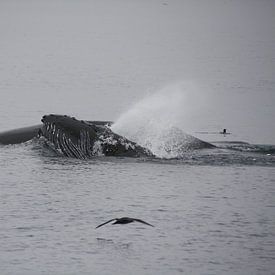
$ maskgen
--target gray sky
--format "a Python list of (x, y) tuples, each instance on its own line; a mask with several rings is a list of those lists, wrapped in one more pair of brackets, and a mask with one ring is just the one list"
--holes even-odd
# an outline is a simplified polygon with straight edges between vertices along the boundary
[[(184, 109), (182, 115), (192, 121), (192, 131), (219, 130), (224, 127), (230, 129), (238, 139), (259, 143), (275, 143), (275, 129), (274, 125), (275, 111), (274, 105), (275, 101), (275, 0), (208, 0), (187, 1), (181, 0), (147, 1), (87, 1), (59, 0), (55, 1), (9, 0), (0, 0), (0, 112), (1, 116), (0, 123), (1, 130), (37, 123), (42, 115), (51, 112), (72, 115), (85, 119), (106, 119), (114, 120), (136, 102), (147, 94), (155, 91), (175, 82), (192, 83), (197, 87), (195, 91), (182, 91), (188, 95), (187, 102), (195, 105), (198, 98), (206, 99), (195, 114)], [(184, 131), (187, 126), (185, 119), (180, 126)]]

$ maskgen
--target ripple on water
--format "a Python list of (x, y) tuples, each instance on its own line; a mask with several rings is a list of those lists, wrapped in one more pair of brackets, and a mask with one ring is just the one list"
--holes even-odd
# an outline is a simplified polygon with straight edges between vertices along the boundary
[[(196, 155), (197, 159), (175, 160), (150, 160), (146, 161), (109, 158), (99, 158), (86, 162), (37, 154), (30, 146), (17, 146), (1, 151), (0, 160), (1, 187), (0, 244), (1, 268), (9, 273), (17, 273), (21, 270), (28, 274), (35, 270), (39, 273), (88, 273), (92, 270), (98, 274), (102, 274), (102, 265), (107, 275), (118, 269), (121, 274), (135, 273), (140, 274), (199, 273), (221, 274), (226, 273), (252, 274), (256, 271), (260, 274), (270, 274), (274, 260), (274, 183), (275, 174), (273, 168), (260, 165), (222, 164), (218, 164), (219, 156), (211, 164), (207, 164)], [(135, 223), (123, 226), (111, 225), (95, 230), (96, 226), (105, 220), (125, 216), (140, 218), (154, 224), (154, 228), (146, 227)]]

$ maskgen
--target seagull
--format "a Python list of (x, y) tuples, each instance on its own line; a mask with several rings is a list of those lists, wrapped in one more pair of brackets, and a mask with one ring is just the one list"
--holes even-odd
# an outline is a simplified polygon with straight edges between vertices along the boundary
[(97, 228), (98, 228), (104, 225), (113, 221), (115, 221), (115, 222), (111, 224), (126, 224), (134, 222), (138, 222), (154, 227), (154, 226), (140, 219), (131, 218), (127, 217), (123, 217), (121, 218), (115, 218), (101, 224), (96, 227)]

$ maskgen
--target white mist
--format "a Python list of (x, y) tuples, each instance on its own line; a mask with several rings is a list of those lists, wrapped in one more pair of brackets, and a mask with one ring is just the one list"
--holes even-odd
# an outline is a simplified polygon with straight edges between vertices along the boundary
[(191, 130), (194, 120), (202, 106), (203, 102), (202, 97), (198, 95), (198, 90), (193, 83), (181, 83), (167, 86), (154, 93), (150, 94), (138, 102), (127, 111), (121, 115), (118, 119), (112, 126), (113, 131), (134, 141), (140, 145), (149, 149), (156, 155), (160, 157), (178, 157), (179, 149), (190, 142), (190, 138), (180, 129), (184, 124), (184, 131)]

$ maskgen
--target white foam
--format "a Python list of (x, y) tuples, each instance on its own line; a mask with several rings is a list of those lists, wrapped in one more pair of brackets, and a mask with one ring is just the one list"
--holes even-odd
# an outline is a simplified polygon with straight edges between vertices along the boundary
[(138, 102), (127, 111), (119, 117), (117, 121), (111, 127), (113, 131), (127, 138), (152, 151), (152, 153), (159, 157), (170, 158), (179, 157), (183, 150), (189, 148), (190, 138), (178, 126), (183, 122), (185, 114), (191, 112), (193, 107), (190, 102), (196, 99), (194, 91), (195, 91), (194, 85), (189, 83), (184, 85), (182, 84), (171, 85), (145, 97), (145, 98)]

